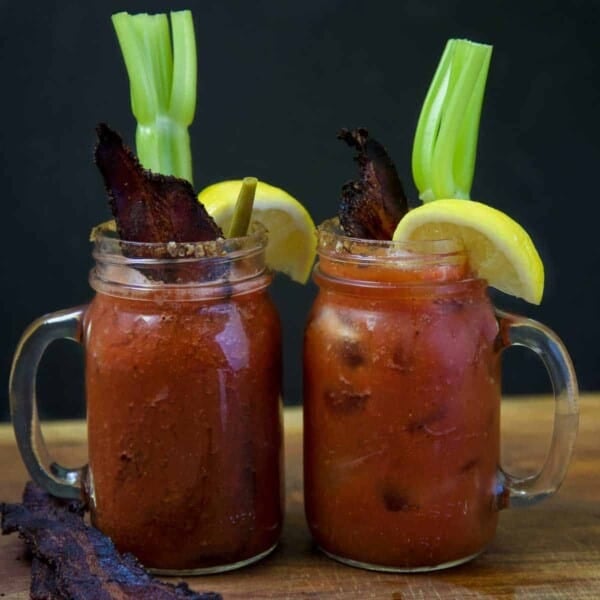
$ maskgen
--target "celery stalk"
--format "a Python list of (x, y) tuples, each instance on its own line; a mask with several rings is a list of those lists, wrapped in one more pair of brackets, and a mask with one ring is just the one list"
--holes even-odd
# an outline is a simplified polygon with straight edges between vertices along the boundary
[(413, 148), (412, 163), (413, 177), (421, 199), (425, 202), (441, 198), (469, 198), (474, 174), (481, 110), (492, 51), (492, 46), (462, 40), (449, 40), (442, 56), (431, 83), (422, 108), (417, 126)]
[(188, 128), (193, 120), (196, 105), (197, 63), (194, 27), (191, 11), (170, 12), (170, 25), (166, 14), (151, 15), (144, 13), (133, 15), (123, 12), (112, 15), (112, 20), (121, 49), (129, 79), (132, 111), (137, 121), (136, 138), (136, 151), (139, 159), (144, 167), (158, 173), (180, 177), (192, 182), (192, 161)]
[(431, 160), (439, 126), (444, 99), (448, 87), (449, 69), (454, 49), (455, 40), (448, 41), (429, 88), (419, 117), (413, 146), (412, 161), (413, 180), (422, 197), (430, 186), (429, 182), (431, 170)]

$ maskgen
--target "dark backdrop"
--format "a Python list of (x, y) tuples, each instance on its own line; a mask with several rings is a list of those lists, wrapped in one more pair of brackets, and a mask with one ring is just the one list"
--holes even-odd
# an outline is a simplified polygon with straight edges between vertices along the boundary
[[(91, 265), (88, 231), (109, 215), (102, 185), (91, 159), (96, 122), (107, 121), (133, 143), (134, 122), (130, 113), (127, 79), (109, 17), (118, 10), (154, 12), (189, 7), (194, 11), (199, 53), (199, 101), (192, 133), (196, 185), (200, 187), (222, 179), (253, 175), (286, 189), (306, 204), (317, 222), (334, 213), (341, 183), (354, 175), (350, 152), (334, 137), (340, 127), (366, 126), (387, 146), (414, 197), (409, 167), (412, 137), (422, 99), (447, 37), (465, 37), (495, 45), (482, 120), (479, 153), (473, 196), (508, 212), (528, 229), (539, 249), (547, 269), (547, 288), (541, 308), (498, 296), (498, 303), (548, 323), (569, 346), (583, 390), (600, 389), (598, 298), (598, 177), (600, 170), (599, 133), (598, 0), (518, 2), (503, 1), (349, 0), (205, 0), (201, 2), (88, 2), (74, 1), (22, 3), (0, 0), (0, 67), (1, 87), (0, 166), (3, 238), (1, 257), (2, 293), (1, 378), (7, 383), (11, 357), (21, 332), (37, 315), (88, 301), (87, 273)], [(39, 381), (44, 415), (60, 417), (83, 415), (82, 356), (75, 343), (56, 343), (43, 361)], [(315, 290), (313, 283), (301, 288), (279, 275), (273, 290), (285, 324), (285, 401), (298, 404), (301, 398), (300, 333)], [(543, 368), (525, 352), (512, 351), (507, 361), (504, 390), (513, 393), (548, 392), (549, 386)], [(8, 418), (7, 393), (0, 395), (0, 418)]]

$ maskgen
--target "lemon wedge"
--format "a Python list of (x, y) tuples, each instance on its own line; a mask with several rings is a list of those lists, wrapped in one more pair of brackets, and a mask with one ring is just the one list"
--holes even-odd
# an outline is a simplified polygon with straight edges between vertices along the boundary
[[(288, 274), (294, 281), (305, 283), (309, 277), (316, 253), (316, 245), (315, 226), (311, 217), (302, 204), (284, 190), (258, 180), (251, 219), (261, 222), (267, 229), (269, 234), (266, 252), (266, 262), (270, 268)], [(228, 231), (240, 189), (242, 185), (242, 180), (230, 180), (220, 182), (207, 187), (198, 194), (198, 198), (223, 231)]]
[(458, 199), (440, 199), (415, 208), (402, 218), (394, 233), (393, 239), (399, 241), (452, 238), (462, 240), (466, 249), (471, 267), (478, 276), (487, 280), (490, 286), (534, 304), (540, 304), (544, 287), (544, 267), (539, 255), (529, 235), (520, 225), (504, 213), (487, 205), (473, 201)]

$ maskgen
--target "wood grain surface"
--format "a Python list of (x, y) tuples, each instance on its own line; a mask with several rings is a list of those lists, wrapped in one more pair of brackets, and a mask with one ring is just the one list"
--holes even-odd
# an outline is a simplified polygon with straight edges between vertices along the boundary
[[(286, 522), (280, 546), (270, 557), (251, 567), (227, 574), (186, 579), (194, 589), (220, 591), (226, 599), (253, 598), (388, 598), (396, 600), (459, 599), (600, 599), (600, 394), (584, 396), (581, 400), (580, 430), (574, 459), (564, 484), (556, 496), (532, 508), (502, 511), (496, 538), (485, 553), (473, 562), (451, 570), (427, 575), (400, 575), (373, 573), (341, 565), (321, 555), (312, 544), (303, 516), (301, 453), (301, 412), (297, 409), (286, 409), (286, 477), (287, 481)], [(520, 473), (534, 472), (542, 462), (549, 443), (553, 408), (550, 398), (521, 398), (506, 399), (503, 403), (503, 461), (505, 468)], [(14, 535), (0, 537), (0, 596), (4, 600), (28, 599), (30, 578), (29, 564), (23, 553), (23, 543)], [(0, 501), (19, 500), (27, 476), (17, 451), (10, 425), (4, 424), (0, 426)], [(85, 424), (80, 422), (46, 424), (44, 431), (53, 454), (58, 461), (71, 466), (85, 462)]]

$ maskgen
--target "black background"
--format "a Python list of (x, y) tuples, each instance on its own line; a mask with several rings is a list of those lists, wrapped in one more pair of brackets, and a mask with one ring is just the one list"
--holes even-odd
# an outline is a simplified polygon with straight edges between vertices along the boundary
[[(497, 304), (546, 322), (562, 337), (572, 354), (582, 390), (600, 390), (598, 297), (600, 265), (598, 211), (600, 177), (598, 32), (600, 5), (597, 1), (373, 1), (343, 0), (156, 2), (75, 1), (19, 3), (0, 0), (0, 169), (3, 242), (0, 258), (2, 280), (0, 376), (7, 383), (11, 357), (25, 325), (41, 314), (88, 301), (87, 273), (91, 265), (88, 234), (91, 227), (109, 216), (101, 182), (92, 162), (95, 123), (106, 120), (132, 144), (135, 124), (129, 108), (129, 87), (109, 15), (120, 10), (157, 12), (183, 8), (193, 9), (199, 54), (198, 106), (192, 136), (196, 188), (221, 180), (252, 175), (286, 189), (306, 205), (317, 223), (334, 212), (342, 183), (354, 175), (351, 154), (334, 136), (340, 127), (366, 126), (389, 149), (411, 194), (415, 196), (409, 169), (413, 132), (423, 98), (447, 37), (465, 37), (495, 45), (483, 113), (473, 197), (506, 211), (529, 231), (545, 261), (547, 282), (544, 300), (539, 308), (497, 294)], [(84, 415), (81, 351), (71, 342), (54, 343), (42, 363), (39, 381), (42, 415), (58, 417)], [(303, 323), (316, 290), (312, 283), (302, 288), (279, 275), (272, 290), (285, 326), (285, 402), (299, 404), (301, 397), (301, 340)], [(525, 351), (514, 350), (506, 357), (504, 390), (511, 393), (547, 392), (551, 389), (542, 366)], [(8, 418), (7, 392), (0, 394), (0, 418)]]

